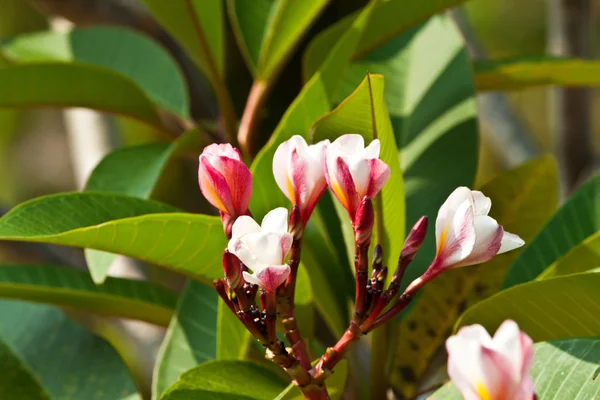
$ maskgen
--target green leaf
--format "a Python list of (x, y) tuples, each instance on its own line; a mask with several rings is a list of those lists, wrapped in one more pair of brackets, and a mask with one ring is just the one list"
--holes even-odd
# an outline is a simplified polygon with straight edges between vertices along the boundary
[[(131, 117), (160, 129), (164, 129), (153, 105), (150, 100), (140, 88), (131, 81), (120, 74), (102, 67), (73, 63), (36, 63), (7, 67), (0, 69), (0, 108), (65, 107), (84, 107)], [(85, 90), (80, 89), (85, 86)]]
[(166, 2), (162, 0), (142, 0), (154, 17), (183, 47), (191, 58), (211, 80), (215, 77), (222, 79), (225, 71), (225, 39), (223, 15), (223, 5), (221, 0), (182, 0), (174, 2)]
[[(445, 9), (457, 6), (468, 0), (387, 0), (379, 3), (375, 8), (362, 37), (353, 54), (353, 59), (359, 59), (384, 43)], [(339, 21), (317, 36), (310, 44), (304, 55), (303, 62), (303, 75), (307, 81), (325, 60), (331, 48), (340, 38), (357, 17), (357, 12)]]
[(530, 57), (528, 58), (518, 58), (488, 61), (478, 61), (474, 63), (477, 91), (486, 91), (520, 90), (532, 87), (549, 85), (564, 86), (600, 86), (600, 62), (587, 60), (554, 58), (548, 57)]
[[(414, 377), (422, 377), (426, 372), (431, 358), (445, 341), (447, 334), (465, 308), (498, 292), (510, 263), (520, 254), (517, 250), (496, 257), (483, 265), (449, 270), (424, 287), (421, 295), (396, 329), (395, 337), (397, 337), (391, 371), (391, 381), (395, 388), (406, 396), (413, 396), (418, 383)], [(480, 190), (493, 201), (490, 215), (494, 218), (509, 232), (517, 234), (527, 242), (532, 239), (547, 220), (555, 212), (558, 200), (558, 184), (556, 164), (550, 155), (529, 162), (515, 169), (501, 173), (482, 186)]]
[[(402, 247), (404, 239), (405, 213), (402, 173), (398, 157), (398, 152), (391, 123), (384, 98), (384, 76), (367, 74), (367, 76), (351, 95), (346, 98), (338, 107), (315, 122), (313, 126), (313, 138), (314, 142), (326, 139), (335, 140), (344, 133), (351, 132), (361, 134), (367, 144), (377, 137), (381, 142), (381, 150), (380, 159), (388, 164), (390, 168), (390, 178), (383, 188), (379, 199), (375, 199), (374, 205), (376, 209), (376, 225), (383, 225), (375, 228), (375, 232), (384, 234), (384, 237), (377, 237), (376, 243), (381, 243), (384, 249), (385, 265), (394, 265)], [(340, 219), (348, 226), (349, 221), (343, 209)], [(347, 238), (347, 247), (353, 249), (353, 245), (348, 246), (348, 242), (352, 238)]]
[[(191, 148), (199, 150), (204, 146), (205, 140), (198, 129), (193, 129), (180, 136), (174, 143), (154, 143), (118, 149), (108, 154), (94, 169), (87, 182), (85, 191), (100, 191), (125, 194), (145, 199), (150, 197), (169, 160), (174, 156), (183, 151)], [(94, 282), (98, 284), (102, 283), (106, 277), (109, 269), (116, 256), (113, 254), (91, 249), (85, 249), (85, 257)], [(127, 174), (122, 173), (126, 170)]]
[(116, 278), (109, 278), (103, 286), (96, 286), (85, 271), (68, 268), (45, 265), (6, 265), (0, 265), (0, 297), (46, 303), (106, 315), (141, 320), (163, 326), (167, 326), (175, 308), (176, 298), (175, 293), (156, 285), (147, 282)]
[(220, 218), (196, 214), (176, 213), (173, 207), (156, 202), (115, 194), (84, 192), (45, 196), (19, 205), (0, 219), (0, 240), (40, 242), (96, 249), (121, 254), (166, 267), (208, 283), (223, 274), (220, 265), (221, 251), (226, 245)]
[(510, 268), (503, 283), (503, 288), (507, 288), (536, 278), (548, 267), (588, 237), (600, 231), (600, 174), (597, 174), (581, 187), (577, 191), (561, 208), (545, 226), (542, 230), (527, 246)]
[(217, 342), (216, 338), (217, 324), (217, 302), (218, 296), (213, 288), (192, 280), (189, 280), (180, 298), (175, 315), (171, 321), (165, 338), (162, 343), (154, 369), (153, 380), (153, 399), (158, 399), (169, 387), (175, 383), (181, 374), (199, 364), (214, 360), (217, 354)]
[(66, 33), (60, 32), (44, 32), (22, 35), (6, 43), (2, 49), (4, 56), (10, 60), (21, 63), (60, 61), (88, 64), (107, 68), (119, 73), (137, 85), (153, 103), (182, 117), (189, 117), (187, 88), (182, 74), (174, 60), (161, 46), (145, 36), (130, 30), (116, 27), (92, 27), (90, 28), (78, 28)]
[[(531, 372), (534, 382), (537, 398), (541, 400), (560, 400), (565, 399), (580, 400), (591, 399), (597, 396), (600, 385), (596, 378), (597, 373), (600, 362), (600, 339), (570, 339), (540, 343), (534, 344), (535, 354)], [(462, 400), (462, 396), (452, 384), (448, 384), (436, 391), (430, 400)]]
[(214, 361), (205, 363), (183, 374), (177, 382), (162, 396), (160, 400), (190, 400), (194, 399), (219, 400), (231, 400), (235, 399), (254, 400), (272, 400), (285, 388), (285, 384), (272, 371), (251, 362), (231, 361)]
[(600, 319), (597, 312), (600, 308), (600, 300), (598, 296), (598, 291), (600, 287), (600, 273), (589, 272), (530, 282), (522, 284), (506, 289), (487, 299), (482, 301), (467, 309), (455, 326), (455, 330), (462, 326), (478, 323), (484, 326), (490, 332), (494, 332), (505, 319), (512, 319), (518, 323), (521, 329), (529, 335), (535, 342), (578, 337), (600, 337)]
[(7, 344), (0, 340), (0, 372), (0, 398), (7, 400), (21, 400), (25, 399), (32, 400), (50, 400), (49, 396), (41, 386), (38, 380), (24, 363), (13, 352)]
[[(348, 374), (348, 364), (346, 360), (342, 360), (335, 368), (331, 377), (326, 382), (329, 395), (332, 400), (342, 399), (343, 394)], [(292, 382), (288, 387), (277, 396), (274, 400), (303, 400), (304, 397), (298, 388)]]
[(307, 0), (303, 1), (289, 0), (257, 0), (249, 2), (244, 0), (228, 0), (227, 4), (230, 18), (238, 43), (244, 54), (250, 68), (258, 80), (269, 82), (273, 81), (278, 72), (283, 68), (301, 39), (311, 25), (329, 2), (329, 0)]
[(52, 400), (73, 399), (100, 400), (113, 400), (135, 395), (136, 389), (127, 369), (118, 355), (108, 343), (90, 333), (67, 317), (62, 311), (49, 306), (13, 301), (0, 301), (0, 338), (10, 347), (12, 351), (38, 379)]
[(588, 271), (600, 266), (600, 232), (589, 237), (580, 244), (572, 249), (564, 256), (554, 263), (540, 275), (537, 279), (547, 279), (563, 275), (567, 275), (577, 273)]
[(249, 332), (230, 309), (226, 306), (224, 302), (220, 300), (218, 305), (217, 328), (217, 360), (236, 360), (243, 359), (248, 350), (248, 347), (252, 338)]

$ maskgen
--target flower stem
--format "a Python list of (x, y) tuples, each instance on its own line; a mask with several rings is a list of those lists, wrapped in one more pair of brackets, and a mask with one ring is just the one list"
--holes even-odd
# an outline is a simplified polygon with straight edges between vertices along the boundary
[(246, 156), (251, 156), (255, 151), (255, 140), (256, 130), (259, 121), (261, 108), (267, 97), (267, 86), (266, 82), (259, 80), (255, 80), (251, 88), (241, 120), (237, 138), (242, 152)]
[(363, 321), (366, 308), (366, 303), (365, 301), (367, 288), (368, 274), (368, 254), (369, 242), (364, 244), (355, 246), (355, 270), (356, 276), (355, 299), (355, 305), (353, 321), (359, 324)]

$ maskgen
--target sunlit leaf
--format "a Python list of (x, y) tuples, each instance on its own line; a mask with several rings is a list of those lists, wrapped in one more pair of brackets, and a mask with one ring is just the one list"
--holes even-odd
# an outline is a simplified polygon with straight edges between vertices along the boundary
[(587, 238), (580, 244), (572, 249), (564, 256), (555, 262), (536, 279), (546, 279), (559, 276), (588, 271), (600, 266), (600, 232), (597, 233)]

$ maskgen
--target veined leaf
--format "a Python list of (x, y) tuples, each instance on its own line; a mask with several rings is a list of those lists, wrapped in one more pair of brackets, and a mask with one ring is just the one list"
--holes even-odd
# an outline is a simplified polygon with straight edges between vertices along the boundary
[(283, 67), (310, 26), (329, 2), (329, 0), (307, 0), (303, 1), (287, 0), (257, 0), (249, 2), (244, 0), (228, 0), (227, 4), (230, 18), (238, 43), (244, 54), (250, 68), (258, 80), (272, 82), (278, 73)]
[(169, 54), (159, 45), (147, 37), (128, 29), (113, 27), (92, 27), (90, 28), (78, 28), (66, 33), (50, 31), (21, 35), (9, 41), (1, 47), (3, 55), (10, 60), (21, 63), (61, 61), (88, 64), (108, 68), (120, 74), (136, 84), (153, 103), (182, 117), (189, 117), (187, 88), (181, 71)]
[[(361, 134), (367, 144), (377, 137), (381, 142), (381, 150), (380, 159), (387, 163), (390, 168), (390, 177), (381, 192), (380, 200), (375, 199), (374, 204), (376, 211), (376, 225), (383, 224), (380, 228), (375, 227), (374, 231), (384, 233), (385, 237), (378, 237), (375, 242), (382, 244), (386, 261), (383, 265), (394, 265), (402, 247), (404, 240), (405, 212), (402, 173), (399, 162), (397, 149), (390, 119), (384, 99), (384, 76), (367, 74), (367, 76), (352, 94), (343, 101), (338, 107), (315, 122), (312, 129), (314, 142), (326, 139), (335, 140), (344, 133), (351, 132)], [(347, 227), (349, 222), (346, 211), (342, 210), (341, 220), (346, 222)], [(352, 237), (346, 239), (348, 247), (353, 250)], [(342, 231), (348, 232), (348, 229)]]
[[(373, 10), (373, 14), (365, 29), (364, 34), (354, 51), (353, 58), (358, 60), (389, 40), (413, 27), (445, 9), (457, 6), (468, 0), (432, 0), (428, 1), (416, 0), (389, 0), (380, 2)], [(303, 63), (303, 75), (306, 81), (315, 73), (327, 57), (331, 49), (357, 17), (358, 12), (339, 21), (324, 31), (313, 40), (304, 54)]]
[[(131, 117), (160, 129), (164, 129), (156, 112), (154, 106), (142, 90), (130, 80), (117, 73), (102, 67), (75, 63), (40, 63), (11, 66), (0, 69), (0, 108), (66, 107), (84, 107)], [(80, 89), (85, 86), (85, 90)]]
[(176, 213), (174, 208), (161, 203), (115, 194), (84, 192), (46, 196), (20, 204), (0, 219), (0, 240), (40, 242), (96, 249), (125, 255), (166, 267), (208, 283), (223, 274), (220, 265), (221, 251), (226, 245), (220, 218), (196, 214)]
[(555, 277), (588, 271), (600, 266), (600, 232), (589, 237), (580, 244), (569, 251), (566, 255), (555, 262), (536, 279), (546, 279)]
[(250, 362), (234, 361), (214, 361), (205, 363), (184, 373), (176, 383), (162, 396), (160, 400), (182, 400), (186, 399), (229, 400), (239, 399), (250, 400), (272, 400), (285, 388), (285, 384), (270, 370)]
[(215, 359), (217, 354), (217, 342), (216, 338), (217, 326), (217, 301), (218, 297), (214, 289), (193, 280), (189, 280), (180, 298), (175, 315), (171, 321), (167, 334), (161, 346), (154, 369), (153, 380), (153, 399), (159, 399), (164, 392), (177, 381), (178, 377), (184, 372), (198, 365)]
[(112, 400), (125, 398), (138, 399), (136, 388), (126, 367), (118, 355), (108, 343), (87, 331), (78, 324), (71, 320), (60, 310), (44, 305), (5, 300), (0, 302), (0, 337), (21, 361), (37, 378), (51, 400), (70, 399), (103, 400)]
[(455, 330), (462, 326), (478, 323), (484, 326), (490, 332), (494, 332), (505, 319), (512, 319), (518, 323), (520, 328), (530, 336), (535, 342), (578, 337), (600, 337), (600, 300), (598, 293), (600, 286), (600, 273), (589, 272), (530, 282), (522, 284), (506, 289), (487, 299), (482, 301), (467, 309), (455, 325)]
[(96, 286), (85, 271), (68, 268), (45, 265), (0, 265), (0, 298), (10, 298), (51, 304), (106, 315), (141, 320), (163, 326), (167, 326), (175, 308), (176, 300), (175, 293), (156, 285), (147, 282), (116, 278), (109, 278), (103, 286)]
[[(541, 400), (560, 400), (564, 399), (581, 400), (596, 398), (600, 387), (600, 383), (596, 378), (597, 373), (600, 362), (600, 339), (570, 339), (563, 340), (539, 343), (534, 345), (535, 353), (531, 372), (537, 397)], [(452, 384), (448, 384), (432, 395), (431, 400), (461, 400), (462, 396)]]
[(503, 283), (503, 288), (507, 288), (517, 284), (533, 280), (558, 259), (591, 235), (600, 231), (600, 174), (596, 174), (591, 180), (580, 187), (577, 191), (561, 208), (544, 227), (541, 231), (527, 246), (510, 268)]
[[(467, 307), (498, 292), (510, 263), (518, 256), (519, 251), (514, 251), (496, 257), (482, 265), (449, 270), (424, 287), (421, 295), (400, 324), (396, 328), (396, 339), (394, 356), (391, 371), (391, 383), (406, 396), (412, 396), (419, 383), (415, 381), (425, 373), (431, 358), (444, 342), (461, 312)], [(513, 170), (501, 173), (479, 189), (492, 200), (491, 215), (509, 232), (518, 234), (528, 243), (555, 211), (558, 200), (558, 184), (556, 164), (550, 155), (529, 162)]]
[(543, 57), (535, 58), (522, 58), (486, 61), (479, 61), (474, 63), (477, 91), (494, 91), (519, 90), (537, 86), (551, 85), (564, 86), (600, 86), (600, 62), (587, 60)]

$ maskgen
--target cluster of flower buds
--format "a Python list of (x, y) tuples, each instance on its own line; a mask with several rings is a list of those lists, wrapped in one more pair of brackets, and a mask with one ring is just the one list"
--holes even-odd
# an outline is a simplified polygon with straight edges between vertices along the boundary
[[(276, 183), (293, 205), (289, 217), (286, 209), (279, 208), (267, 213), (260, 226), (250, 217), (248, 208), (252, 181), (250, 171), (242, 162), (238, 151), (227, 144), (208, 146), (200, 156), (199, 179), (201, 191), (210, 203), (219, 209), (226, 234), (230, 240), (223, 257), (225, 279), (217, 280), (215, 286), (221, 297), (246, 327), (267, 349), (267, 356), (286, 370), (308, 398), (327, 398), (323, 383), (334, 367), (345, 355), (351, 344), (367, 333), (388, 321), (404, 310), (421, 287), (447, 269), (482, 263), (501, 253), (520, 247), (524, 243), (518, 236), (508, 233), (489, 215), (492, 201), (480, 192), (461, 187), (455, 190), (441, 207), (436, 222), (437, 254), (426, 272), (400, 293), (404, 273), (426, 237), (428, 221), (426, 216), (419, 219), (407, 236), (389, 286), (385, 287), (389, 270), (383, 263), (383, 250), (379, 244), (374, 248), (370, 280), (368, 254), (375, 220), (373, 201), (389, 178), (390, 169), (379, 157), (380, 143), (376, 138), (366, 148), (362, 135), (346, 134), (331, 143), (327, 140), (309, 146), (301, 136), (295, 136), (281, 144), (274, 155), (273, 172)], [(355, 310), (350, 326), (341, 339), (327, 351), (313, 369), (294, 316), (294, 299), (296, 275), (300, 260), (303, 230), (327, 186), (347, 211), (354, 231), (355, 249)], [(292, 348), (288, 350), (276, 337), (277, 316)], [(254, 299), (259, 288), (261, 309)]]

